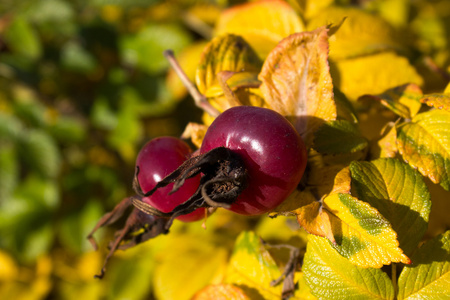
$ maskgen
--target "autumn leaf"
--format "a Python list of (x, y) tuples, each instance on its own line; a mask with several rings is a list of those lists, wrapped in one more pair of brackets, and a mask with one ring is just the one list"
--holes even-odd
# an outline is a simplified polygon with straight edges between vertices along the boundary
[(398, 299), (446, 299), (450, 293), (450, 231), (448, 231), (443, 234), (438, 236), (424, 244), (412, 257), (413, 264), (405, 267), (400, 275), (398, 282)]
[(361, 267), (368, 267), (379, 268), (392, 262), (398, 262), (409, 263), (410, 261), (400, 248), (397, 239), (397, 235), (389, 223), (377, 210), (366, 203), (348, 194), (343, 194), (333, 194), (323, 199), (324, 207), (329, 215), (332, 228), (336, 243), (334, 247), (340, 254), (348, 259), (352, 263)]
[(197, 292), (191, 300), (208, 300), (212, 299), (221, 300), (248, 300), (250, 299), (245, 293), (242, 289), (237, 286), (229, 284), (217, 284), (215, 285), (210, 285)]
[(310, 235), (302, 269), (306, 281), (311, 290), (312, 294), (321, 299), (372, 299), (376, 298), (385, 299), (394, 299), (395, 292), (391, 280), (381, 269), (367, 268), (363, 268), (350, 263), (348, 260), (337, 253), (326, 239)]
[(195, 235), (182, 235), (174, 236), (172, 232), (171, 243), (161, 253), (160, 263), (156, 266), (154, 280), (155, 293), (158, 299), (190, 299), (198, 290), (211, 283), (215, 276), (223, 276), (220, 273), (226, 265), (226, 261), (228, 253), (225, 248), (218, 247), (210, 241), (195, 238)]
[(194, 145), (198, 148), (200, 148), (204, 137), (208, 128), (206, 125), (191, 122), (189, 123), (188, 123), (181, 137), (185, 139), (190, 139)]
[[(317, 200), (315, 195), (325, 195), (329, 193), (350, 193), (350, 174), (349, 169), (338, 165), (322, 167), (316, 165), (316, 170), (310, 178), (307, 188), (301, 191), (297, 190), (292, 193), (275, 211), (287, 211), (295, 215), (300, 226), (305, 229), (308, 233), (328, 238), (331, 243), (336, 243), (328, 211), (323, 208), (323, 203)], [(316, 176), (317, 182), (314, 181)], [(319, 174), (323, 174), (321, 177)]]
[(421, 174), (428, 177), (433, 183), (439, 183), (445, 190), (450, 190), (450, 138), (450, 112), (443, 110), (433, 110), (427, 112), (421, 113), (415, 116), (412, 121), (399, 126), (398, 131), (397, 143), (400, 153), (405, 161), (406, 161), (413, 167), (418, 169)]
[(293, 122), (297, 130), (302, 136), (306, 144), (310, 145), (312, 141), (312, 133), (324, 122), (336, 119), (336, 107), (333, 97), (333, 88), (327, 59), (328, 53), (327, 30), (324, 26), (314, 31), (294, 34), (283, 40), (278, 45), (268, 56), (259, 75), (262, 84), (260, 88), (269, 107), (285, 116)]
[(339, 24), (345, 17), (345, 20), (339, 29), (330, 39), (330, 58), (333, 60), (340, 60), (377, 53), (381, 51), (394, 50), (398, 51), (403, 49), (400, 40), (396, 34), (394, 29), (382, 18), (356, 8), (347, 8), (334, 6), (325, 9), (309, 22), (307, 29), (312, 30), (321, 26), (332, 24)]
[(423, 85), (423, 79), (405, 57), (400, 56), (392, 52), (383, 52), (381, 53), (344, 60), (332, 61), (330, 64), (330, 71), (335, 85), (351, 100), (355, 100), (360, 96), (367, 94), (375, 95), (380, 94), (389, 89), (409, 83), (413, 83), (419, 86)]
[(352, 186), (358, 199), (365, 201), (375, 208), (391, 223), (392, 227), (398, 235), (398, 240), (400, 244), (400, 248), (408, 255), (412, 254), (427, 229), (428, 220), (431, 207), (431, 198), (427, 187), (419, 173), (408, 165), (396, 159), (389, 159), (385, 158), (369, 162), (353, 162), (350, 166), (352, 178)]
[[(244, 77), (248, 79), (257, 78), (252, 73), (257, 74), (260, 70), (262, 63), (256, 55), (253, 50), (242, 37), (231, 34), (226, 34), (215, 38), (205, 47), (198, 65), (196, 75), (196, 83), (200, 93), (204, 94), (207, 98), (223, 95), (223, 90), (220, 86), (218, 75), (222, 71), (239, 72), (245, 72)], [(243, 80), (241, 76), (241, 81)]]
[(446, 93), (448, 94), (430, 94), (424, 95), (424, 97), (420, 99), (420, 103), (421, 102), (429, 106), (434, 107), (438, 109), (443, 109), (447, 111), (450, 111), (450, 93)]
[(237, 238), (233, 252), (229, 262), (225, 279), (225, 283), (233, 284), (246, 289), (257, 293), (254, 297), (258, 294), (265, 299), (279, 299), (281, 294), (281, 286), (271, 287), (270, 285), (271, 281), (277, 279), (281, 274), (277, 266), (267, 250), (263, 246), (258, 236), (252, 232), (244, 231)]
[(300, 18), (294, 10), (285, 1), (275, 0), (265, 0), (246, 3), (234, 6), (224, 11), (221, 15), (216, 25), (216, 34), (219, 35), (226, 33), (231, 33), (238, 34), (244, 38), (258, 54), (263, 61), (269, 52), (284, 38), (294, 33), (304, 31), (304, 26)]
[(370, 157), (374, 159), (377, 158), (381, 158), (385, 157), (387, 158), (391, 158), (395, 157), (398, 151), (396, 142), (397, 136), (396, 123), (390, 122), (382, 129), (381, 136), (373, 142), (370, 146)]
[(357, 100), (361, 101), (367, 99), (380, 101), (381, 104), (389, 109), (401, 117), (409, 119), (415, 116), (419, 111), (421, 107), (421, 99), (423, 94), (419, 86), (415, 84), (407, 84), (389, 89), (382, 93), (377, 95), (363, 95)]

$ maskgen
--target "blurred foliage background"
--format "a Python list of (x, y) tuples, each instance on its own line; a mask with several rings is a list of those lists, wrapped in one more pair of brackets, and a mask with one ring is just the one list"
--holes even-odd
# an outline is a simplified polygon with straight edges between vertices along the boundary
[[(4, 0), (0, 2), (0, 299), (13, 299), (186, 299), (209, 282), (220, 281), (220, 271), (226, 260), (235, 238), (243, 230), (255, 227), (278, 240), (288, 240), (294, 237), (281, 235), (277, 229), (290, 224), (267, 225), (259, 219), (235, 216), (222, 211), (210, 219), (207, 232), (198, 224), (175, 224), (171, 234), (118, 254), (109, 267), (106, 277), (102, 281), (92, 278), (99, 271), (106, 252), (106, 241), (101, 244), (103, 250), (95, 253), (85, 238), (99, 218), (127, 195), (132, 195), (131, 183), (134, 171), (134, 161), (140, 146), (153, 137), (164, 135), (180, 136), (189, 121), (200, 121), (201, 113), (193, 104), (175, 75), (170, 71), (162, 53), (166, 49), (173, 49), (189, 76), (193, 79), (203, 45), (213, 36), (214, 25), (222, 9), (242, 1), (212, 0), (172, 0), (34, 0), (26, 1)], [(444, 68), (449, 65), (450, 15), (446, 1), (420, 1), (398, 0), (372, 1), (331, 1), (317, 1), (323, 8), (332, 4), (357, 6), (383, 17), (413, 45), (408, 55), (418, 69), (426, 73), (432, 60), (434, 66)], [(431, 78), (424, 83), (427, 91), (444, 87), (446, 82), (429, 72)], [(310, 1), (288, 1), (301, 14)], [(100, 242), (112, 237), (112, 231), (104, 230), (96, 235)], [(177, 269), (186, 271), (172, 274)], [(193, 275), (192, 268), (199, 270)]]

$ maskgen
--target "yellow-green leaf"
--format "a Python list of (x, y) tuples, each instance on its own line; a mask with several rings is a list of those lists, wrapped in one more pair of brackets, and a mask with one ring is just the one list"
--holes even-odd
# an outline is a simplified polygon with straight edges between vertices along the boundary
[(381, 269), (363, 268), (353, 265), (345, 258), (339, 255), (330, 245), (326, 239), (310, 235), (302, 270), (303, 270), (306, 282), (311, 290), (312, 294), (321, 299), (394, 299), (394, 288), (388, 276)]
[(216, 34), (232, 33), (241, 35), (252, 47), (258, 54), (261, 59), (264, 59), (271, 50), (284, 38), (293, 33), (304, 31), (304, 26), (300, 18), (292, 7), (289, 6), (286, 2), (278, 0), (269, 0), (267, 1), (256, 1), (234, 6), (221, 14), (216, 26)]
[(323, 154), (332, 154), (355, 153), (363, 150), (368, 146), (368, 142), (361, 134), (356, 126), (348, 121), (344, 120), (337, 120), (325, 123), (316, 131), (314, 138), (314, 143), (313, 148)]
[(415, 116), (419, 111), (421, 107), (421, 103), (420, 102), (423, 94), (420, 88), (415, 84), (407, 84), (396, 87), (387, 90), (381, 94), (377, 95), (365, 95), (359, 98), (359, 100), (366, 99), (374, 99), (380, 101), (382, 105), (386, 107), (398, 115), (404, 118), (411, 118)]
[(427, 95), (423, 95), (425, 96), (419, 100), (423, 103), (424, 103), (429, 106), (434, 107), (438, 109), (443, 109), (447, 111), (450, 111), (450, 94), (429, 94)]
[(356, 196), (361, 200), (368, 202), (371, 206), (376, 208), (391, 224), (393, 229), (397, 232), (401, 249), (408, 255), (412, 254), (427, 229), (431, 204), (430, 193), (420, 174), (408, 165), (396, 159), (384, 158), (369, 162), (353, 162), (350, 166), (352, 177), (352, 186), (356, 192)]
[(355, 8), (346, 8), (334, 6), (324, 10), (308, 23), (308, 30), (312, 30), (324, 25), (334, 24), (338, 24), (345, 18), (345, 20), (338, 30), (330, 39), (330, 58), (337, 60), (372, 54), (377, 52), (389, 50), (398, 50), (403, 49), (392, 27), (382, 18)]
[(215, 38), (208, 44), (204, 50), (196, 72), (196, 81), (199, 91), (207, 97), (216, 97), (224, 94), (220, 86), (219, 81), (218, 74), (223, 71), (240, 72), (245, 72), (249, 78), (256, 78), (252, 73), (257, 74), (260, 70), (262, 64), (251, 47), (239, 36), (231, 34), (227, 34)]
[(397, 145), (404, 160), (408, 162), (411, 166), (418, 169), (422, 175), (429, 177), (434, 183), (438, 183), (447, 190), (450, 190), (450, 112), (442, 110), (433, 110), (428, 112), (422, 113), (413, 118), (412, 122), (401, 125), (398, 129)]
[(333, 86), (329, 71), (328, 58), (328, 42), (327, 29), (323, 27), (314, 31), (294, 34), (283, 40), (269, 55), (265, 62), (259, 77), (262, 83), (260, 88), (269, 107), (291, 119), (298, 132), (302, 135), (307, 145), (312, 142), (312, 133), (324, 122), (336, 119), (336, 107), (333, 96)]
[(412, 258), (412, 264), (404, 269), (400, 275), (398, 283), (399, 290), (398, 297), (399, 300), (406, 299), (449, 299), (450, 295), (450, 230), (445, 233), (438, 236), (425, 244), (416, 252)]
[(234, 250), (229, 263), (226, 275), (225, 282), (233, 284), (248, 290), (254, 291), (254, 296), (258, 294), (265, 299), (279, 299), (281, 295), (281, 286), (271, 287), (270, 285), (271, 281), (277, 279), (281, 274), (277, 266), (267, 250), (263, 246), (258, 236), (252, 232), (245, 232), (241, 233), (238, 237), (235, 244)]
[(359, 57), (352, 59), (340, 60), (330, 64), (331, 75), (334, 83), (350, 100), (356, 100), (359, 96), (367, 94), (375, 95), (380, 94), (389, 89), (398, 86), (408, 83), (413, 83), (418, 85), (422, 85), (423, 81), (421, 77), (405, 57), (400, 56), (392, 52), (384, 52), (382, 53)]
[(392, 262), (397, 262), (410, 263), (409, 259), (399, 247), (399, 243), (397, 240), (397, 235), (389, 223), (377, 210), (366, 203), (355, 198), (348, 194), (332, 194), (324, 199), (324, 207), (328, 212), (332, 226), (334, 235), (336, 241), (335, 248), (340, 254), (348, 259), (353, 264), (366, 268), (368, 267), (379, 268)]

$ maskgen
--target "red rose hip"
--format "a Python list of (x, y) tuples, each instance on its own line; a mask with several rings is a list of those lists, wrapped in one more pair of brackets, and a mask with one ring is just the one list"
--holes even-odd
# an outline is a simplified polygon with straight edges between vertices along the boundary
[(305, 170), (307, 159), (306, 149), (301, 138), (291, 124), (282, 116), (275, 111), (259, 107), (239, 106), (228, 109), (216, 118), (207, 131), (199, 153), (204, 154), (217, 147), (225, 147), (238, 155), (244, 163), (247, 173), (247, 185), (229, 209), (239, 214), (252, 215), (262, 214), (270, 211), (283, 202), (298, 184)]
[[(140, 151), (136, 160), (136, 165), (139, 169), (137, 177), (140, 187), (144, 194), (152, 189), (165, 177), (180, 166), (183, 162), (191, 156), (192, 152), (188, 144), (178, 138), (170, 137), (158, 137), (145, 144)], [(200, 182), (200, 174), (186, 180), (182, 187), (172, 194), (169, 194), (173, 187), (173, 183), (156, 190), (151, 196), (142, 198), (142, 201), (165, 213), (171, 212), (175, 207), (189, 199), (196, 191)], [(188, 214), (179, 216), (176, 219), (187, 222), (196, 221), (202, 219), (205, 215), (205, 208), (200, 208)]]

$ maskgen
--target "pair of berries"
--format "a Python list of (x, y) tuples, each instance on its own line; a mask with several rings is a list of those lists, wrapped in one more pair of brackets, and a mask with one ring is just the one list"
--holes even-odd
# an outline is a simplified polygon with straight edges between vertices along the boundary
[(205, 207), (224, 207), (234, 212), (245, 215), (259, 215), (272, 210), (282, 202), (297, 186), (304, 172), (306, 164), (306, 149), (299, 135), (290, 123), (282, 116), (274, 111), (259, 107), (239, 106), (228, 109), (216, 118), (207, 131), (198, 154), (194, 154), (184, 141), (171, 137), (161, 137), (151, 140), (140, 150), (136, 163), (135, 189), (141, 197), (133, 202), (137, 208), (147, 213), (175, 218), (187, 222), (199, 220), (205, 216)]
[(136, 172), (133, 185), (137, 195), (122, 200), (113, 210), (102, 217), (88, 236), (94, 248), (98, 248), (93, 235), (100, 227), (115, 223), (131, 206), (135, 207), (128, 216), (124, 227), (116, 232), (114, 240), (109, 244), (110, 250), (100, 274), (95, 276), (101, 278), (105, 273), (107, 263), (117, 249), (126, 249), (162, 234), (167, 233), (174, 219), (190, 222), (201, 219), (205, 216), (207, 208), (223, 207), (237, 213), (245, 215), (259, 215), (270, 211), (283, 202), (298, 184), (304, 172), (306, 164), (306, 149), (300, 137), (292, 125), (281, 115), (271, 110), (259, 107), (239, 106), (228, 109), (217, 117), (207, 131), (199, 151), (194, 153), (186, 143), (179, 139), (171, 137), (162, 137), (151, 140), (141, 149), (136, 162)]

